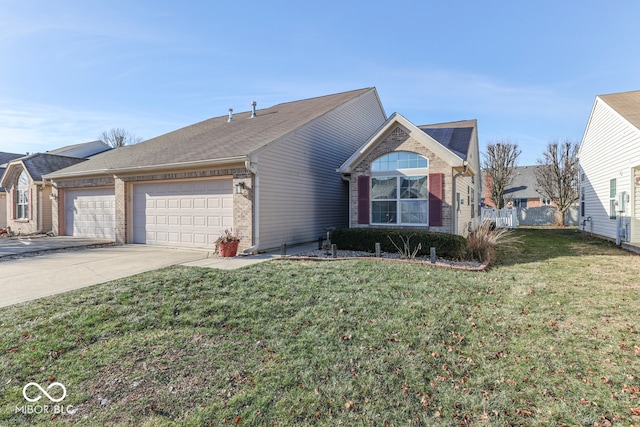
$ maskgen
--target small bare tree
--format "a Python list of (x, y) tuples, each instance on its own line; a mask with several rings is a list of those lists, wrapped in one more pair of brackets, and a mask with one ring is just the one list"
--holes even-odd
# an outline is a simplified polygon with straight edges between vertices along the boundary
[(568, 210), (579, 198), (579, 178), (578, 157), (579, 145), (577, 142), (567, 139), (561, 143), (557, 140), (553, 140), (549, 142), (541, 157), (537, 162), (538, 166), (535, 171), (537, 185), (541, 194), (549, 199), (557, 206), (558, 212), (558, 218), (556, 218), (557, 225), (563, 225), (565, 216)]
[(518, 158), (521, 152), (517, 145), (507, 140), (492, 142), (488, 144), (486, 152), (483, 155), (483, 170), (487, 173), (490, 189), (491, 197), (497, 209), (501, 209), (505, 206), (504, 193), (507, 187), (512, 181), (514, 177)]
[(107, 144), (113, 148), (123, 147), (123, 146), (136, 144), (142, 141), (142, 137), (137, 137), (136, 135), (129, 132), (122, 128), (112, 128), (107, 131), (103, 131), (98, 137), (99, 140)]

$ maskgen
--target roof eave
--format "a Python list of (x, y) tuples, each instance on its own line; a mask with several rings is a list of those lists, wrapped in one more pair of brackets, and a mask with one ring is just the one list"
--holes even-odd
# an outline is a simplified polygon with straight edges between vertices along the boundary
[(124, 168), (100, 169), (97, 170), (60, 173), (55, 172), (44, 176), (43, 178), (48, 181), (54, 181), (58, 179), (79, 178), (77, 177), (93, 176), (112, 175), (148, 172), (169, 169), (190, 168), (212, 166), (218, 166), (226, 164), (239, 163), (245, 162), (249, 157), (245, 155), (224, 158), (172, 163)]

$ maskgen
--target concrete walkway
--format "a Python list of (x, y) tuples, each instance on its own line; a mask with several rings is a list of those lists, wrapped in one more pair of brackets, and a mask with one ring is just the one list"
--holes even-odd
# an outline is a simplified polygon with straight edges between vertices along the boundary
[[(57, 238), (41, 238), (49, 244), (49, 252), (43, 252), (43, 247), (38, 247), (37, 256), (22, 256), (25, 252), (8, 254), (8, 248), (3, 260), (0, 256), (0, 307), (11, 305), (97, 284), (173, 265), (193, 266), (223, 269), (235, 269), (280, 257), (280, 251), (250, 256), (239, 256), (232, 258), (222, 258), (214, 256), (208, 250), (194, 250), (142, 245), (132, 245), (97, 247), (84, 249), (78, 248), (80, 241), (69, 241), (75, 249), (65, 251), (65, 239)], [(313, 249), (313, 245), (295, 247), (289, 254), (299, 253)], [(37, 245), (24, 245), (34, 249)], [(4, 246), (4, 239), (0, 244)]]

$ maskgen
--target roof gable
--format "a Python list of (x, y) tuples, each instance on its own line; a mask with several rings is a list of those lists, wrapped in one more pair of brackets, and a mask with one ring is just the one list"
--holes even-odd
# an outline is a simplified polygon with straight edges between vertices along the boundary
[[(460, 122), (456, 122), (419, 126), (413, 124), (399, 113), (394, 113), (378, 131), (357, 151), (342, 165), (338, 171), (344, 173), (350, 173), (352, 168), (380, 141), (383, 135), (398, 124), (407, 129), (410, 135), (422, 143), (439, 157), (447, 162), (453, 167), (463, 166), (466, 159), (475, 127), (475, 120)], [(465, 150), (462, 153), (456, 150)]]
[(130, 146), (126, 146), (97, 155), (88, 161), (71, 167), (47, 177), (51, 178), (106, 173), (124, 170), (186, 165), (206, 162), (217, 163), (235, 161), (244, 161), (249, 155), (337, 108), (375, 89), (367, 88), (353, 91), (279, 104), (268, 108), (257, 110), (255, 118), (250, 111), (233, 115), (233, 121), (229, 122), (227, 115), (206, 120)]
[(0, 185), (4, 186), (7, 185), (7, 180), (12, 170), (18, 167), (22, 167), (28, 174), (33, 182), (42, 182), (43, 176), (58, 170), (86, 161), (85, 159), (55, 155), (44, 153), (36, 153), (13, 160), (8, 165), (5, 172), (1, 178)]
[(0, 192), (5, 192), (4, 188), (1, 184), (1, 180), (5, 172), (8, 162), (12, 161), (13, 160), (24, 156), (24, 154), (9, 153), (5, 152), (0, 152)]

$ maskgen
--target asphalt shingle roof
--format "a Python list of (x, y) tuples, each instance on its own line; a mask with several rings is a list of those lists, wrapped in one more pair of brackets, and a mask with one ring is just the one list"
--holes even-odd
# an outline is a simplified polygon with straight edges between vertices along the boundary
[[(504, 192), (507, 195), (516, 199), (534, 199), (544, 197), (538, 191), (537, 179), (535, 173), (536, 169), (540, 166), (534, 165), (530, 166), (518, 166), (514, 168), (514, 178)], [(486, 172), (484, 172), (484, 178), (483, 182), (486, 182)]]
[(25, 156), (25, 154), (20, 154), (4, 152), (0, 152), (0, 166), (6, 166), (7, 163), (15, 159)]
[(55, 155), (43, 153), (36, 153), (22, 158), (21, 160), (31, 177), (35, 181), (42, 181), (43, 176), (50, 173), (85, 161), (85, 159)]
[(640, 90), (634, 91), (603, 95), (598, 96), (607, 104), (638, 129), (640, 129)]
[(477, 125), (475, 120), (464, 120), (466, 121), (453, 122), (430, 125), (425, 125), (417, 126), (424, 132), (464, 160), (467, 160), (469, 150), (474, 129)]
[(47, 178), (104, 173), (130, 168), (146, 167), (212, 160), (220, 160), (251, 155), (250, 154), (347, 102), (375, 89), (370, 87), (363, 89), (280, 104), (264, 109), (258, 109), (256, 118), (250, 118), (251, 111), (234, 114), (232, 122), (228, 122), (228, 115), (209, 119), (131, 146), (126, 146), (97, 155), (87, 161), (52, 174)]

